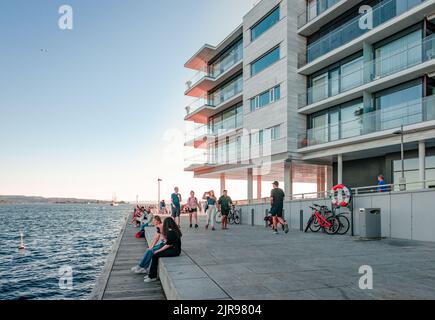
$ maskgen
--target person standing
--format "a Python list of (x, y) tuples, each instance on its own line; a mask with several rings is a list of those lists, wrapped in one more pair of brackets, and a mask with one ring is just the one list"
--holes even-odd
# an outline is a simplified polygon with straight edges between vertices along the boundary
[(178, 227), (180, 228), (181, 205), (182, 198), (180, 193), (179, 192), (179, 188), (177, 187), (174, 188), (174, 192), (171, 196), (171, 203), (172, 213), (172, 217), (177, 224)]
[(189, 213), (189, 220), (190, 228), (192, 228), (192, 216), (193, 216), (195, 223), (195, 229), (198, 229), (198, 217), (197, 217), (199, 206), (200, 208), (198, 200), (195, 196), (195, 192), (191, 190), (190, 194), (190, 198), (188, 200), (188, 204), (187, 202)]
[(206, 211), (207, 219), (207, 223), (205, 228), (208, 229), (211, 223), (212, 231), (215, 231), (214, 223), (215, 223), (216, 208), (216, 204), (217, 198), (216, 200), (215, 194), (213, 190), (210, 191), (205, 193), (204, 192), (203, 199), (207, 201), (206, 204), (207, 209)]
[(270, 200), (271, 206), (271, 210), (270, 212), (272, 216), (273, 222), (273, 229), (275, 234), (278, 234), (278, 229), (277, 227), (278, 223), (283, 224), (285, 233), (289, 233), (289, 228), (286, 222), (283, 217), (283, 209), (285, 194), (283, 190), (279, 186), (279, 182), (275, 181), (273, 184), (273, 188), (271, 192)]
[(228, 191), (224, 189), (223, 194), (220, 198), (219, 197), (218, 204), (219, 208), (221, 212), (222, 218), (222, 230), (227, 230), (228, 228), (228, 218), (230, 211), (230, 209), (233, 203), (231, 198), (228, 195)]
[(379, 175), (378, 178), (378, 192), (383, 193), (383, 192), (387, 192), (387, 188), (385, 180), (383, 175)]
[(165, 200), (162, 200), (160, 203), (160, 214), (164, 214), (168, 213), (166, 211), (166, 205)]

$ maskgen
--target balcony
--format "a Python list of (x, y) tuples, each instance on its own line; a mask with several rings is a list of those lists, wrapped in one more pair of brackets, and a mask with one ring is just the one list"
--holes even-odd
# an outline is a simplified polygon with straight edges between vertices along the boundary
[[(298, 15), (297, 22), (297, 26), (299, 30), (300, 35), (307, 36), (318, 30), (313, 30), (313, 28), (308, 28), (311, 30), (306, 30), (305, 26), (316, 20), (320, 20), (326, 11), (330, 12), (338, 7), (348, 3), (350, 3), (350, 7), (348, 4), (345, 9), (340, 10), (341, 14), (353, 6), (355, 2), (360, 2), (353, 0), (317, 0), (319, 1), (314, 0), (307, 4), (306, 9)], [(332, 21), (335, 17), (328, 17), (328, 21)]]
[(217, 113), (218, 113), (235, 104), (242, 101), (243, 81), (242, 75), (214, 93), (210, 96), (206, 95), (201, 96), (186, 107), (186, 114), (185, 121), (192, 121), (205, 124), (208, 122), (208, 118)]
[(217, 138), (224, 135), (226, 136), (234, 134), (238, 131), (237, 130), (243, 127), (243, 118), (240, 114), (239, 116), (233, 116), (226, 119), (213, 125), (207, 125), (209, 124), (202, 125), (186, 133), (185, 138), (185, 146), (189, 147), (200, 148), (204, 148), (208, 147), (210, 141), (214, 142), (216, 137)]
[(193, 78), (186, 82), (186, 88), (185, 95), (195, 97), (199, 97), (216, 87), (242, 70), (243, 66), (243, 50), (242, 41), (235, 48), (225, 55), (215, 63), (201, 68), (199, 70), (193, 77)]
[[(435, 57), (435, 35), (432, 35), (404, 47), (388, 56), (372, 60), (365, 63), (351, 72), (343, 73), (339, 77), (333, 78), (326, 76), (328, 79), (323, 84), (309, 88), (307, 92), (298, 96), (298, 108), (305, 112), (313, 112), (354, 98), (360, 96), (362, 91), (356, 89), (360, 87), (365, 90), (374, 91), (369, 87), (372, 83), (376, 90), (384, 89), (379, 84), (383, 79), (391, 76), (419, 65), (423, 65), (421, 69), (408, 75), (400, 77), (400, 82), (406, 81), (431, 71), (424, 67), (423, 63), (433, 60)], [(393, 81), (389, 81), (385, 85), (391, 86), (396, 83)]]
[(306, 53), (298, 55), (298, 62), (299, 68), (298, 73), (306, 75), (312, 74), (363, 49), (363, 43), (373, 44), (413, 25), (418, 22), (423, 20), (427, 15), (435, 9), (435, 1), (431, 0), (385, 0), (373, 8), (373, 29), (361, 29), (359, 26), (360, 17), (356, 17), (339, 28), (331, 32), (315, 42), (309, 45)]
[(361, 136), (362, 140), (365, 135), (392, 129), (398, 128), (402, 125), (406, 126), (420, 123), (435, 120), (435, 96), (429, 96), (419, 99), (405, 102), (396, 106), (371, 112), (364, 113), (362, 109), (356, 112), (355, 116), (352, 120), (346, 121), (342, 121), (322, 127), (307, 130), (307, 132), (298, 137), (298, 148), (301, 149), (328, 143)]

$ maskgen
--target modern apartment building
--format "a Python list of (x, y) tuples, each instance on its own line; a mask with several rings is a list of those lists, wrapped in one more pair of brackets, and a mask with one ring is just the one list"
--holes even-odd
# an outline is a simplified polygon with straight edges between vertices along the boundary
[(184, 65), (199, 72), (187, 85), (186, 94), (196, 99), (186, 110), (186, 120), (196, 127), (187, 135), (186, 147), (194, 153), (187, 160), (186, 170), (193, 171), (196, 177), (221, 178), (221, 188), (225, 188), (225, 179), (242, 179), (247, 181), (247, 199), (254, 199), (253, 186), (257, 181), (257, 197), (261, 197), (261, 181), (283, 181), (287, 194), (294, 193), (293, 186), (298, 183), (309, 183), (317, 185), (317, 191), (327, 190), (334, 183), (344, 183), (353, 187), (375, 185), (377, 174), (383, 174), (388, 183), (397, 183), (402, 174), (401, 141), (403, 137), (405, 153), (405, 176), (408, 181), (435, 180), (435, 99), (432, 95), (435, 83), (435, 14), (435, 0), (385, 0), (381, 1), (335, 0), (261, 0), (243, 19), (243, 24), (217, 46), (205, 45)]

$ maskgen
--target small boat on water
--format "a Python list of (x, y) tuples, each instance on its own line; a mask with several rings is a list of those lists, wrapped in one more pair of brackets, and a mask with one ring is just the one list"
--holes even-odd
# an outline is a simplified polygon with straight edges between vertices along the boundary
[(24, 237), (24, 236), (23, 232), (20, 232), (20, 246), (17, 248), (20, 250), (25, 250)]
[(111, 206), (115, 207), (119, 206), (119, 203), (117, 201), (117, 197), (115, 193), (114, 193), (112, 197), (112, 201)]

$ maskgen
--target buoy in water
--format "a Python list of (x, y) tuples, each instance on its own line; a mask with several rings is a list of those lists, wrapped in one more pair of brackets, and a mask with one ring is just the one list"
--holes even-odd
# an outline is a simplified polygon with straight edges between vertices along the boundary
[(24, 237), (24, 235), (22, 231), (20, 234), (21, 239), (20, 242), (20, 246), (17, 248), (20, 250), (25, 250)]

